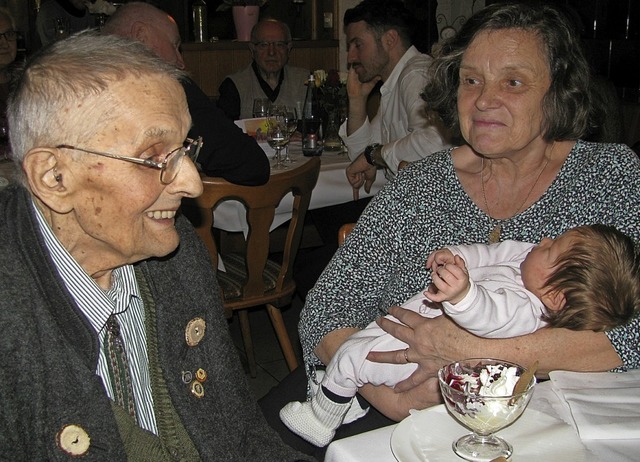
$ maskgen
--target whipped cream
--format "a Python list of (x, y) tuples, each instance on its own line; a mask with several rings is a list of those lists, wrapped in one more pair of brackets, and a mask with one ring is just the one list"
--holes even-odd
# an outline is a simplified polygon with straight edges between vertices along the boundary
[(487, 365), (480, 373), (479, 379), (481, 384), (478, 395), (487, 396), (510, 396), (513, 392), (515, 385), (519, 378), (516, 367), (496, 366)]
[(518, 368), (504, 364), (495, 365), (486, 365), (471, 372), (464, 371), (459, 367), (451, 367), (445, 377), (446, 383), (453, 389), (464, 393), (464, 395), (445, 395), (445, 401), (461, 422), (480, 434), (491, 434), (516, 419), (522, 412), (528, 400), (518, 400), (514, 402), (511, 398), (515, 385), (519, 378)]

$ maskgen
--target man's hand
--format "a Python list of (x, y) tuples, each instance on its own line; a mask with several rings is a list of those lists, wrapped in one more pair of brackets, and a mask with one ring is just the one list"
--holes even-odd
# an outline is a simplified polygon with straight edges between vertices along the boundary
[(346, 169), (346, 175), (349, 182), (354, 190), (354, 201), (359, 197), (358, 190), (364, 185), (365, 192), (369, 193), (376, 177), (377, 169), (376, 167), (369, 164), (363, 154), (360, 154)]
[(355, 133), (365, 122), (367, 118), (367, 103), (368, 97), (371, 92), (380, 78), (376, 78), (369, 82), (361, 83), (358, 78), (358, 76), (353, 67), (349, 67), (346, 87), (349, 101), (348, 108), (348, 115), (346, 129), (348, 135)]
[(346, 86), (347, 94), (350, 102), (354, 99), (362, 99), (366, 100), (373, 89), (381, 78), (378, 76), (370, 81), (363, 83), (360, 81), (356, 72), (352, 66), (350, 66), (348, 72)]

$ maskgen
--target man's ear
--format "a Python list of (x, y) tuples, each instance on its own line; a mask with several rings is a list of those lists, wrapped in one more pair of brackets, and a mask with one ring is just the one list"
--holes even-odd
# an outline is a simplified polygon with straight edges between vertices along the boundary
[(395, 29), (389, 29), (383, 33), (382, 38), (381, 36), (381, 41), (385, 49), (389, 50), (393, 48), (397, 45), (400, 40), (400, 37), (398, 33)]
[(50, 209), (58, 213), (66, 213), (73, 210), (69, 200), (69, 190), (66, 185), (65, 178), (66, 167), (58, 160), (58, 150), (49, 148), (34, 148), (27, 153), (22, 164), (31, 192)]
[(560, 311), (565, 306), (566, 300), (564, 293), (558, 289), (548, 290), (543, 296), (542, 294), (541, 300), (548, 309), (552, 311)]
[(148, 26), (144, 23), (140, 21), (134, 21), (131, 27), (131, 38), (132, 38), (148, 46), (150, 39), (150, 35), (148, 30)]

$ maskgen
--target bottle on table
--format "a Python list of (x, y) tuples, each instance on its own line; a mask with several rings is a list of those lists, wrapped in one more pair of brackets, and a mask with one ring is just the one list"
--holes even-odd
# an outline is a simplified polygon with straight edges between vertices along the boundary
[(208, 41), (208, 17), (207, 6), (204, 0), (196, 0), (193, 4), (192, 9), (193, 21), (194, 41), (200, 43)]
[(319, 103), (317, 99), (317, 90), (315, 84), (315, 76), (311, 74), (308, 81), (306, 94), (301, 118), (302, 124), (302, 151), (304, 156), (320, 156), (323, 151), (321, 125), (321, 118), (319, 114)]

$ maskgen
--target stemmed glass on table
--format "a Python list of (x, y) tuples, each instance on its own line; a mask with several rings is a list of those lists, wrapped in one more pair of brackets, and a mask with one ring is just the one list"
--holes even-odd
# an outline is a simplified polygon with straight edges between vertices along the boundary
[[(452, 445), (453, 451), (460, 457), (466, 460), (486, 462), (495, 460), (500, 457), (509, 458), (513, 452), (513, 446), (502, 438), (494, 435), (494, 433), (511, 424), (521, 416), (530, 401), (536, 382), (534, 375), (535, 366), (529, 370), (514, 363), (495, 359), (477, 359), (473, 358), (454, 362), (441, 368), (438, 372), (439, 383), (446, 407), (451, 415), (473, 432), (455, 440)], [(496, 370), (495, 367), (513, 368), (519, 378), (512, 392), (507, 392), (505, 385), (506, 378), (492, 378), (486, 382), (495, 386), (494, 395), (479, 386), (480, 379), (483, 375), (491, 377), (487, 370)]]
[(284, 162), (281, 155), (282, 150), (289, 142), (289, 133), (283, 112), (272, 109), (270, 114), (267, 118), (267, 143), (276, 151), (274, 157), (275, 163), (271, 166), (275, 170), (280, 170), (289, 168)]
[[(295, 107), (289, 107), (285, 112), (284, 116), (288, 131), (289, 139), (296, 131), (298, 126), (298, 122), (297, 111)], [(284, 163), (294, 163), (298, 160), (292, 159), (289, 155), (289, 143), (286, 148)]]
[(267, 98), (255, 98), (253, 104), (253, 112), (252, 114), (254, 118), (264, 117), (268, 116), (270, 110), (271, 104), (270, 100)]

